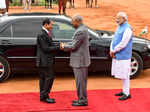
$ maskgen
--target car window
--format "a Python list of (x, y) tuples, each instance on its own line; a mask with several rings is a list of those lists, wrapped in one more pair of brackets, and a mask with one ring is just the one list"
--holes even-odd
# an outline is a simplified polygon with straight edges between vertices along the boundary
[(3, 30), (2, 31), (1, 33), (0, 31), (0, 37), (11, 37), (11, 25), (9, 26)]
[(75, 30), (73, 26), (66, 23), (60, 22), (54, 22), (52, 32), (54, 36), (54, 38), (59, 39), (72, 39), (73, 33), (74, 35)]
[(41, 21), (35, 20), (26, 20), (22, 21), (19, 21), (15, 23), (12, 25), (13, 29), (13, 37), (19, 37), (17, 38), (22, 37), (37, 37), (37, 35), (41, 30)]

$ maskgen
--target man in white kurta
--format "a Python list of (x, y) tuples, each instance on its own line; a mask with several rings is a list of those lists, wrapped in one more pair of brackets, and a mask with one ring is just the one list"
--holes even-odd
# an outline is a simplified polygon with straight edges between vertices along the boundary
[[(115, 94), (115, 96), (122, 96), (118, 99), (121, 100), (125, 100), (129, 98), (131, 98), (129, 87), (130, 85), (130, 79), (131, 65), (132, 47), (132, 29), (128, 23), (127, 22), (127, 17), (125, 13), (124, 12), (120, 12), (117, 14), (116, 21), (118, 24), (119, 25), (117, 30), (116, 30), (114, 39), (112, 41), (110, 49), (110, 55), (113, 59), (112, 60), (112, 75), (116, 78), (121, 79), (123, 82), (123, 88), (122, 92)], [(114, 42), (117, 41), (119, 42)], [(119, 39), (116, 39), (117, 38)]]

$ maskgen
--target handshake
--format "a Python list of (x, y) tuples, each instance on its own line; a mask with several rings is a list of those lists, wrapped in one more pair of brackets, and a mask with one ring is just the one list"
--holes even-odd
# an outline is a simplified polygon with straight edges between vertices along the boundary
[(64, 50), (65, 46), (68, 44), (66, 43), (61, 42), (59, 46), (60, 48), (60, 50)]

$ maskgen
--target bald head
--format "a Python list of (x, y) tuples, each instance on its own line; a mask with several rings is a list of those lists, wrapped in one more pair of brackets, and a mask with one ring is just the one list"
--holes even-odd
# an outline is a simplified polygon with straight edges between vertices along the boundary
[(78, 28), (79, 25), (83, 23), (83, 21), (82, 16), (81, 16), (77, 14), (75, 15), (74, 15), (72, 19), (72, 23), (75, 28)]
[(82, 22), (83, 21), (82, 16), (81, 16), (77, 14), (75, 15), (74, 15), (72, 19), (75, 21), (80, 22)]

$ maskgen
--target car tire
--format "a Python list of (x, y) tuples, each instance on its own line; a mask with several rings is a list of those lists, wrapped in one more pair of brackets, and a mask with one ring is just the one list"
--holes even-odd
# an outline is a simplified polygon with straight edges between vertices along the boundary
[(2, 82), (9, 78), (10, 74), (10, 66), (8, 62), (4, 57), (0, 56), (0, 82)]
[(134, 52), (132, 53), (131, 64), (131, 70), (130, 79), (134, 79), (135, 78), (140, 74), (143, 69), (143, 61), (141, 57), (138, 53)]

